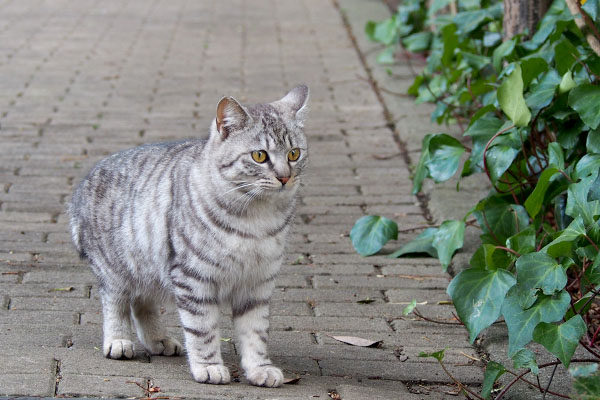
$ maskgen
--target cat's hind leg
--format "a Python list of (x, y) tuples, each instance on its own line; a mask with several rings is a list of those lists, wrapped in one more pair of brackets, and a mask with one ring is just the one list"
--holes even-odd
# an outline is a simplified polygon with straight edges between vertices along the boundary
[(134, 324), (136, 328), (137, 334), (139, 339), (148, 352), (152, 355), (177, 356), (181, 354), (183, 348), (180, 342), (173, 338), (168, 336), (165, 328), (160, 318), (160, 312), (159, 305), (151, 299), (136, 299), (131, 306)]
[(116, 298), (108, 294), (102, 294), (103, 318), (103, 331), (104, 335), (103, 350), (105, 357), (115, 359), (121, 359), (123, 358), (130, 359), (134, 357), (134, 344), (131, 339), (131, 326), (130, 303), (128, 298)]

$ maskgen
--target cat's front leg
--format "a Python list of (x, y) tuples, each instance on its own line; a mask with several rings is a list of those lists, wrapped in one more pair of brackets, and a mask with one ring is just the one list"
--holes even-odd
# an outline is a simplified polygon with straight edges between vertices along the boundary
[(238, 347), (241, 354), (241, 365), (250, 383), (257, 386), (272, 387), (282, 386), (284, 376), (281, 370), (273, 365), (267, 354), (267, 348), (269, 325), (269, 299), (275, 283), (269, 282), (259, 291), (255, 290), (249, 293), (245, 293), (234, 298), (232, 308), (234, 324)]
[(230, 382), (230, 376), (228, 368), (223, 365), (220, 349), (220, 333), (218, 327), (220, 311), (214, 283), (209, 279), (202, 279), (198, 273), (184, 266), (176, 266), (171, 269), (171, 278), (174, 289), (176, 303), (184, 331), (185, 343), (191, 372), (195, 380), (202, 383), (221, 384), (226, 384)]

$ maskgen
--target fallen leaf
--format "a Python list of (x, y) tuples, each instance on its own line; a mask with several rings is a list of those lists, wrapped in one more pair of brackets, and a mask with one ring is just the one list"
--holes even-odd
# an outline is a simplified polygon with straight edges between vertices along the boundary
[(11, 271), (7, 272), (2, 272), (2, 275), (19, 275), (24, 273), (24, 271)]
[(297, 384), (299, 382), (301, 378), (298, 376), (294, 378), (284, 378), (283, 384), (288, 384), (292, 385), (293, 384)]
[(221, 341), (225, 342), (229, 342), (233, 339), (230, 337), (224, 337), (220, 339)]
[(368, 297), (367, 298), (360, 300), (359, 300), (355, 303), (362, 304), (370, 304), (376, 301), (375, 299), (372, 299)]
[(438, 301), (437, 305), (451, 305), (454, 303), (451, 301), (445, 300), (447, 301)]
[(362, 347), (372, 347), (379, 348), (383, 345), (383, 341), (381, 340), (376, 341), (362, 338), (358, 337), (348, 336), (336, 336), (330, 335), (325, 333), (325, 335), (330, 337), (336, 340), (350, 345)]
[(64, 287), (60, 288), (54, 288), (49, 290), (48, 292), (55, 292), (55, 291), (59, 292), (66, 291), (64, 292), (69, 292), (74, 290), (74, 287)]

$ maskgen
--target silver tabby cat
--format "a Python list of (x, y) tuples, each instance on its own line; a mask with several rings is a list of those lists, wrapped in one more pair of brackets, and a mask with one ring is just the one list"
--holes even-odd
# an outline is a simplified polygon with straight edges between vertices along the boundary
[(284, 244), (295, 210), (297, 195), (308, 160), (307, 144), (302, 125), (307, 111), (308, 88), (302, 84), (278, 101), (245, 107), (230, 97), (223, 98), (218, 104), (209, 139), (145, 145), (115, 154), (98, 163), (76, 189), (68, 209), (75, 246), (98, 277), (103, 309), (104, 355), (110, 358), (133, 358), (134, 352), (131, 330), (132, 323), (143, 346), (153, 355), (179, 355), (182, 351), (181, 343), (168, 335), (159, 317), (161, 303), (174, 298), (184, 330), (185, 343), (192, 375), (199, 382), (218, 384), (229, 383), (230, 375), (221, 358), (218, 322), (222, 303), (231, 305), (241, 364), (250, 383), (275, 388), (283, 383), (283, 372), (272, 364), (267, 354), (269, 301), (283, 257)]

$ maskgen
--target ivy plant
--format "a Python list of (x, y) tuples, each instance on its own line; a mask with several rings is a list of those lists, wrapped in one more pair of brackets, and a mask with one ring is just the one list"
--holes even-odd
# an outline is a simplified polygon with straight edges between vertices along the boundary
[[(477, 202), (463, 219), (446, 221), (426, 229), (413, 240), (388, 256), (393, 257), (422, 253), (438, 258), (445, 270), (450, 264), (454, 253), (462, 247), (465, 228), (473, 225), (481, 230), (481, 244), (470, 259), (470, 267), (456, 274), (448, 288), (459, 318), (469, 332), (471, 343), (484, 330), (501, 317), (508, 327), (509, 343), (508, 353), (518, 367), (537, 374), (538, 366), (534, 354), (525, 347), (532, 341), (539, 343), (567, 368), (579, 344), (600, 362), (600, 325), (597, 311), (600, 289), (600, 56), (593, 51), (564, 0), (555, 0), (532, 36), (519, 35), (502, 41), (502, 1), (480, 0), (458, 1), (452, 13), (444, 10), (453, 0), (434, 0), (428, 10), (424, 0), (403, 1), (396, 14), (386, 21), (367, 23), (366, 35), (386, 46), (378, 59), (380, 63), (393, 63), (398, 51), (423, 52), (427, 63), (408, 91), (420, 102), (433, 102), (436, 106), (431, 118), (439, 123), (456, 123), (463, 130), (463, 139), (444, 133), (433, 133), (423, 137), (421, 156), (414, 172), (413, 194), (419, 193), (425, 179), (443, 182), (454, 176), (464, 177), (477, 173), (485, 173), (492, 187), (488, 195)], [(397, 239), (398, 228), (395, 222), (379, 216), (367, 216), (358, 221), (351, 233), (352, 243), (361, 255), (376, 254), (389, 239)], [(599, 0), (588, 0), (579, 2), (579, 10), (596, 40), (600, 39)], [(483, 398), (488, 398), (493, 384), (504, 371), (505, 366), (489, 363)], [(586, 378), (582, 377), (577, 390), (585, 386)]]

